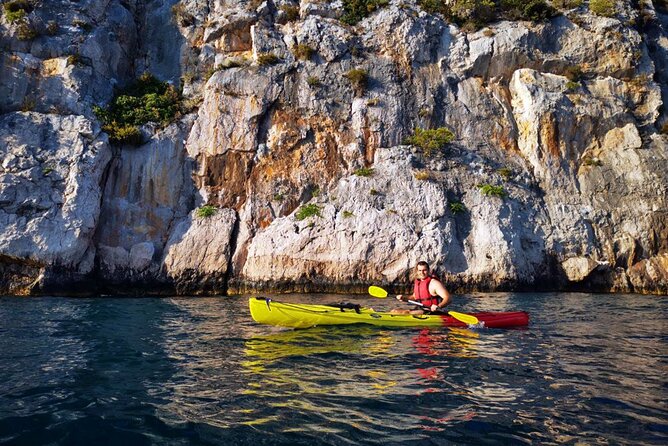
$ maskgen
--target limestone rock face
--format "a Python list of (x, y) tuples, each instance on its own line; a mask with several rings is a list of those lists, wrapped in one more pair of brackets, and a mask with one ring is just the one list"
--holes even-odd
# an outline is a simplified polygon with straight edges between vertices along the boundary
[[(317, 278), (327, 278), (343, 288), (351, 284), (362, 288), (369, 283), (388, 283), (407, 278), (406, 273), (421, 259), (430, 258), (448, 281), (465, 285), (472, 281), (490, 286), (501, 286), (507, 283), (531, 283), (543, 276), (546, 259), (540, 234), (520, 216), (529, 214), (539, 221), (545, 217), (538, 208), (521, 210), (516, 203), (482, 196), (475, 188), (475, 171), (480, 168), (481, 159), (464, 154), (454, 156), (446, 163), (435, 159), (426, 166), (422, 165), (420, 158), (404, 147), (376, 151), (373, 175), (368, 177), (353, 175), (342, 177), (327, 195), (314, 198), (306, 205), (318, 211), (313, 215), (302, 219), (303, 208), (288, 216), (279, 218), (255, 236), (250, 244), (241, 279), (256, 286), (265, 282), (269, 271), (273, 286), (289, 284), (285, 289), (310, 290), (318, 288)], [(515, 198), (529, 200), (536, 197), (520, 187), (513, 187), (511, 193)], [(467, 209), (459, 214), (452, 211), (450, 204), (466, 202)]]
[(202, 218), (193, 213), (187, 217), (177, 222), (175, 227), (167, 243), (163, 262), (165, 275), (174, 282), (177, 290), (190, 293), (203, 294), (222, 293), (226, 291), (226, 282), (229, 262), (232, 248), (231, 242), (237, 219), (236, 213), (229, 209), (222, 209), (210, 217)]
[[(131, 76), (131, 68), (135, 62), (128, 57), (128, 50), (137, 46), (137, 32), (134, 20), (134, 11), (127, 2), (111, 1), (86, 1), (74, 5), (64, 0), (42, 1), (21, 21), (9, 23), (5, 20), (0, 26), (0, 103), (0, 113), (11, 111), (26, 110), (58, 114), (90, 114), (92, 104), (105, 103), (112, 97), (114, 87), (123, 85)], [(20, 38), (18, 31), (23, 23), (36, 34), (33, 39)]]
[[(194, 0), (138, 2), (88, 0), (72, 6), (55, 0), (41, 3), (25, 16), (37, 34), (26, 39), (25, 28), (0, 18), (0, 206), (0, 292), (47, 293), (56, 273), (70, 281), (89, 281), (91, 291), (199, 294), (263, 290), (302, 291), (362, 291), (369, 283), (402, 286), (418, 260), (429, 260), (452, 289), (564, 289), (656, 293), (666, 293), (668, 238), (667, 62), (666, 11), (645, 2), (620, 1), (616, 17), (597, 17), (582, 5), (541, 23), (500, 21), (470, 32), (425, 11), (414, 1), (392, 1), (352, 27), (341, 22), (345, 3), (304, 0), (199, 2)], [(109, 146), (92, 109), (111, 101), (116, 87), (123, 87), (146, 70), (180, 88), (184, 104), (175, 123), (144, 125), (145, 143), (139, 147)], [(449, 128), (456, 139), (430, 154), (404, 142), (418, 128)], [(197, 217), (203, 204), (217, 208), (213, 216)]]
[(156, 134), (146, 145), (132, 149), (119, 151), (110, 164), (101, 207), (101, 216), (96, 235), (96, 242), (100, 248), (98, 257), (100, 265), (99, 275), (117, 287), (126, 286), (137, 287), (152, 284), (157, 287), (165, 277), (161, 274), (163, 251), (176, 222), (188, 215), (193, 206), (194, 185), (191, 178), (192, 162), (188, 160), (183, 144), (184, 132), (178, 125), (172, 125)]
[[(95, 248), (93, 236), (98, 223), (101, 195), (100, 181), (112, 154), (106, 138), (96, 123), (79, 116), (62, 117), (31, 112), (17, 112), (3, 115), (0, 119), (0, 213), (0, 257), (3, 265), (2, 286), (9, 291), (22, 293), (52, 284), (67, 283), (85, 276), (92, 271)], [(26, 274), (17, 274), (16, 265), (28, 265)]]

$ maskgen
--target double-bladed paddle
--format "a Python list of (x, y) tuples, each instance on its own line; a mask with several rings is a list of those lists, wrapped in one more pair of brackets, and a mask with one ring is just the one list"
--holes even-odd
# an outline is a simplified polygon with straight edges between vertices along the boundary
[[(447, 314), (460, 321), (468, 325), (475, 325), (479, 323), (479, 321), (477, 317), (470, 315), (452, 311), (448, 311)], [(387, 291), (380, 287), (376, 286), (370, 286), (368, 289), (369, 294), (374, 297), (379, 298), (386, 298), (388, 295)], [(429, 310), (430, 308), (416, 301), (408, 300), (408, 303), (417, 305), (425, 309)]]

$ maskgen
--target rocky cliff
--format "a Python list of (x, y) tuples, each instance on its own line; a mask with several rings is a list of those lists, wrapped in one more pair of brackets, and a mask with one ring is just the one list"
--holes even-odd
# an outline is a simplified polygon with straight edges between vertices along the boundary
[[(519, 11), (513, 1), (488, 2), (471, 0), (416, 1), (224, 0), (4, 0), (0, 34), (0, 294), (93, 293), (203, 294), (254, 291), (363, 291), (370, 283), (389, 286), (404, 284), (418, 259), (430, 260), (452, 290), (571, 289), (668, 294), (668, 79), (668, 14), (664, 1), (534, 1)], [(140, 77), (148, 86), (144, 98), (148, 117), (140, 120), (132, 94)], [(151, 118), (152, 107), (171, 110)]]

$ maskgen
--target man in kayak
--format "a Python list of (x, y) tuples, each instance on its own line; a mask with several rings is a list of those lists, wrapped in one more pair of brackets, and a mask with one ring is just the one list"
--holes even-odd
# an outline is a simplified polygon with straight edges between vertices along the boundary
[(397, 314), (422, 314), (426, 311), (435, 312), (439, 311), (450, 303), (450, 294), (439, 280), (430, 273), (430, 268), (427, 262), (421, 261), (416, 264), (416, 276), (413, 293), (409, 296), (397, 295), (396, 298), (402, 301), (412, 301), (422, 303), (422, 308), (417, 307), (413, 310), (403, 309), (395, 309), (390, 312)]

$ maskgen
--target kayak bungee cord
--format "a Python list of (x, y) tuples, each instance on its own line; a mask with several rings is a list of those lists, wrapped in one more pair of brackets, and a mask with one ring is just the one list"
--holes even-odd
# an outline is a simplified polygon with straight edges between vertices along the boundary
[[(314, 314), (328, 314), (333, 312), (338, 313), (339, 311), (330, 310), (326, 309), (318, 310), (311, 308), (298, 304), (294, 304), (285, 302), (281, 302), (282, 306), (300, 310), (306, 312)], [(341, 306), (345, 304), (328, 304), (325, 306), (331, 306), (338, 309), (343, 312), (345, 308), (355, 310), (355, 312), (359, 314), (362, 307), (358, 305), (352, 304), (348, 304), (358, 307), (356, 308), (352, 307), (350, 308)], [(270, 304), (273, 300), (271, 298), (261, 297), (257, 297), (256, 300), (265, 300), (268, 310), (272, 311)]]

